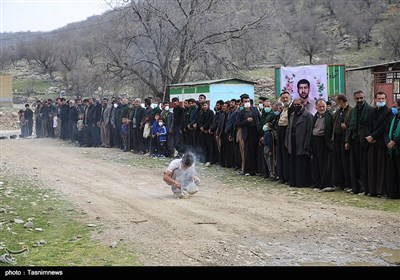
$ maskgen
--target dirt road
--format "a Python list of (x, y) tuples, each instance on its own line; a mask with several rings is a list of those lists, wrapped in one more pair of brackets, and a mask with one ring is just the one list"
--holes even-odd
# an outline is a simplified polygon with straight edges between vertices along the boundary
[(147, 168), (122, 164), (115, 159), (144, 157), (130, 153), (122, 153), (116, 149), (92, 148), (78, 148), (58, 140), (48, 139), (0, 140), (1, 165), (18, 163), (20, 168), (36, 176), (47, 187), (55, 189), (65, 198), (87, 213), (91, 219), (105, 228), (98, 237), (107, 244), (122, 239), (135, 247), (141, 261), (146, 265), (228, 265), (269, 265), (392, 265), (399, 263), (400, 233), (400, 214), (350, 207), (346, 207), (320, 201), (308, 201), (295, 196), (296, 192), (283, 185), (277, 188), (269, 187), (268, 182), (260, 187), (237, 186), (211, 178), (203, 168), (199, 175), (201, 179), (201, 191), (188, 199), (175, 199), (170, 190), (162, 181), (163, 167)]

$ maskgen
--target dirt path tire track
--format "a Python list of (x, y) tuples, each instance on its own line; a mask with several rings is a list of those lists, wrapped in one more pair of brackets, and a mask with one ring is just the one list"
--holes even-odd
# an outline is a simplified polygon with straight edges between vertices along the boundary
[[(174, 199), (170, 190), (162, 181), (163, 169), (124, 166), (110, 159), (121, 157), (133, 157), (132, 153), (122, 153), (116, 149), (90, 148), (78, 148), (55, 139), (21, 139), (17, 140), (1, 140), (1, 164), (17, 163), (28, 172), (35, 173), (38, 179), (44, 182), (45, 186), (61, 192), (63, 197), (72, 202), (87, 213), (93, 220), (104, 225), (104, 230), (98, 238), (107, 243), (122, 239), (131, 243), (139, 254), (139, 259), (146, 265), (298, 265), (312, 263), (343, 265), (356, 262), (380, 265), (391, 265), (373, 252), (380, 247), (398, 248), (400, 244), (399, 235), (400, 218), (398, 214), (348, 207), (305, 201), (287, 195), (286, 186), (282, 186), (282, 192), (270, 191), (266, 188), (234, 188), (213, 180), (202, 173), (201, 191), (189, 199)], [(62, 171), (55, 174), (55, 170)]]

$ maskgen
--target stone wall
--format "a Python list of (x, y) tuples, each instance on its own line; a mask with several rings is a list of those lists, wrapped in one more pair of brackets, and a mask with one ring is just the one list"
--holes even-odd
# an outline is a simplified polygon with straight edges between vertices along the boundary
[(251, 80), (255, 81), (257, 83), (255, 86), (255, 98), (257, 98), (261, 96), (263, 96), (273, 100), (276, 99), (275, 94), (275, 83), (273, 79), (269, 78), (255, 78)]

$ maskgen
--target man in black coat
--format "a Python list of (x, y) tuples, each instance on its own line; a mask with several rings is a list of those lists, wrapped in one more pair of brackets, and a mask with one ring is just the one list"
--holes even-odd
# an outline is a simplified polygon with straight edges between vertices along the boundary
[(345, 149), (350, 151), (350, 170), (352, 193), (357, 194), (364, 191), (367, 187), (367, 163), (368, 143), (366, 138), (369, 134), (369, 126), (371, 122), (371, 117), (374, 109), (365, 101), (365, 94), (361, 91), (356, 91), (354, 94), (354, 99), (357, 105), (351, 110), (350, 114), (351, 116), (349, 126), (346, 133), (345, 144)]
[(387, 148), (384, 139), (384, 134), (387, 124), (393, 115), (391, 109), (388, 108), (386, 104), (386, 93), (380, 91), (375, 94), (375, 103), (376, 107), (373, 109), (372, 116), (372, 120), (369, 124), (369, 134), (366, 138), (368, 145), (368, 169), (367, 167), (368, 181), (367, 186), (364, 190), (364, 193), (373, 196), (382, 195), (386, 194), (385, 185), (385, 176), (382, 175), (386, 173), (386, 152)]
[(244, 109), (239, 111), (237, 115), (237, 120), (236, 125), (239, 129), (239, 145), (241, 146), (242, 162), (241, 174), (247, 176), (251, 175), (252, 176), (256, 174), (257, 168), (257, 150), (259, 138), (260, 120), (260, 114), (257, 107), (251, 106), (249, 95), (245, 94), (241, 96), (242, 105)]
[(289, 92), (282, 92), (281, 95), (280, 100), (283, 104), (282, 111), (277, 122), (277, 171), (280, 183), (288, 183), (289, 181), (290, 166), (289, 159), (289, 155), (288, 150), (285, 144), (287, 128), (289, 124), (289, 119), (294, 110), (294, 107), (291, 101), (291, 96)]
[(133, 107), (128, 117), (131, 121), (130, 135), (131, 135), (133, 147), (133, 151), (138, 153), (140, 152), (144, 153), (146, 152), (143, 145), (143, 127), (141, 127), (141, 122), (145, 114), (145, 110), (146, 109), (141, 106), (141, 99), (137, 98), (133, 101)]
[(293, 101), (294, 111), (290, 116), (289, 123), (286, 135), (286, 143), (290, 157), (290, 167), (289, 185), (292, 187), (308, 187), (312, 185), (311, 166), (311, 160), (312, 150), (311, 143), (313, 119), (313, 115), (304, 107), (305, 102), (302, 98), (298, 98)]
[(24, 116), (27, 121), (27, 132), (26, 136), (29, 137), (32, 135), (33, 119), (33, 111), (29, 108), (29, 104), (25, 104), (25, 107)]

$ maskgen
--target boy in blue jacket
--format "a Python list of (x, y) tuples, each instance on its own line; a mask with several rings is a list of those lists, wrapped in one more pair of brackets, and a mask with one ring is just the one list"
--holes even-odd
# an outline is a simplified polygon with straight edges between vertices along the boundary
[(275, 144), (272, 124), (268, 122), (268, 123), (265, 124), (263, 128), (264, 132), (263, 138), (264, 148), (264, 158), (266, 165), (267, 169), (265, 173), (267, 178), (275, 179), (275, 165), (274, 161), (275, 149)]
[(158, 121), (158, 126), (156, 134), (157, 136), (158, 152), (158, 156), (165, 157), (166, 155), (167, 136), (168, 130), (164, 123), (163, 119), (160, 118)]

